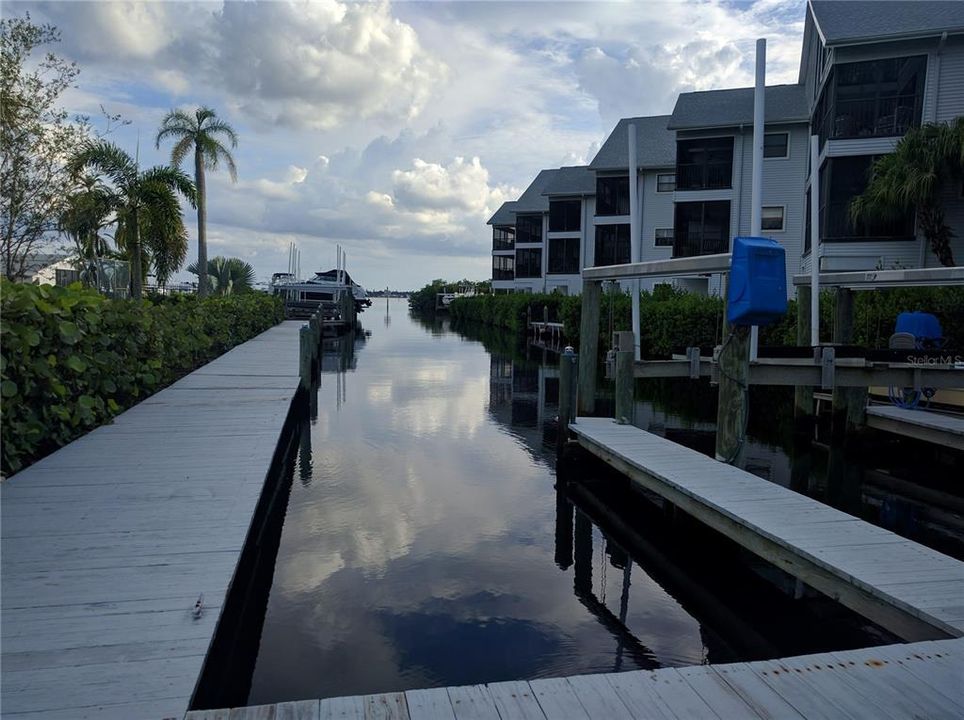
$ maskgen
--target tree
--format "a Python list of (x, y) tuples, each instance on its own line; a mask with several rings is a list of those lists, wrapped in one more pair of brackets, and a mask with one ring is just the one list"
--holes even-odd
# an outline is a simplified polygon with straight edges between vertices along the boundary
[[(222, 161), (226, 166), (233, 182), (238, 178), (234, 160), (228, 148), (219, 140), (219, 136), (225, 137), (233, 149), (237, 147), (237, 134), (229, 124), (218, 118), (215, 111), (206, 107), (199, 107), (193, 115), (181, 110), (172, 110), (164, 118), (156, 138), (156, 147), (160, 147), (161, 141), (168, 138), (176, 140), (171, 155), (172, 164), (178, 167), (190, 151), (194, 150), (195, 180), (197, 191), (198, 255), (197, 267), (207, 267), (206, 218), (206, 192), (205, 169), (216, 170)], [(202, 273), (199, 277), (198, 294), (203, 298), (207, 293), (207, 279)]]
[(141, 171), (136, 161), (126, 152), (111, 142), (97, 141), (86, 145), (68, 164), (75, 174), (87, 169), (99, 172), (111, 183), (112, 206), (116, 214), (118, 226), (115, 238), (127, 251), (131, 265), (131, 295), (138, 300), (141, 296), (144, 267), (142, 255), (142, 235), (149, 242), (155, 242), (158, 235), (173, 232), (182, 213), (175, 193), (182, 195), (191, 203), (192, 207), (196, 206), (196, 189), (189, 177), (177, 168), (166, 166), (157, 166)]
[(893, 153), (881, 157), (872, 165), (870, 181), (864, 193), (853, 200), (850, 207), (852, 221), (864, 221), (876, 217), (893, 217), (912, 209), (916, 210), (917, 225), (942, 265), (951, 266), (955, 264), (950, 242), (955, 235), (945, 221), (942, 196), (949, 188), (959, 190), (964, 171), (964, 117), (959, 117), (949, 124), (926, 124), (911, 130), (898, 142)]
[(164, 286), (170, 277), (182, 267), (187, 257), (188, 237), (177, 194), (171, 187), (160, 185), (155, 190), (149, 204), (145, 205), (137, 215), (137, 232), (134, 236), (133, 214), (125, 210), (118, 214), (115, 239), (120, 249), (127, 250), (131, 248), (132, 238), (140, 244), (142, 273), (153, 270), (159, 286)]
[(49, 241), (56, 230), (72, 183), (63, 161), (87, 138), (87, 124), (82, 121), (71, 122), (67, 112), (57, 106), (61, 94), (72, 85), (79, 71), (75, 65), (49, 52), (39, 61), (30, 58), (40, 46), (59, 41), (59, 33), (52, 25), (33, 25), (28, 14), (21, 18), (11, 18), (0, 21), (0, 146), (3, 150), (0, 177), (0, 257), (5, 276), (13, 281), (23, 279), (32, 256)]
[(110, 223), (113, 212), (114, 200), (109, 188), (104, 185), (94, 175), (84, 175), (66, 199), (66, 206), (59, 217), (59, 230), (73, 242), (78, 261), (82, 281), (91, 286), (97, 286), (99, 261), (111, 252), (103, 231)]
[[(252, 291), (255, 280), (255, 273), (253, 267), (248, 263), (238, 258), (226, 258), (219, 256), (208, 261), (207, 280), (210, 284), (213, 295), (222, 296)], [(193, 263), (187, 267), (188, 271), (199, 276), (199, 287), (201, 282), (197, 263)]]

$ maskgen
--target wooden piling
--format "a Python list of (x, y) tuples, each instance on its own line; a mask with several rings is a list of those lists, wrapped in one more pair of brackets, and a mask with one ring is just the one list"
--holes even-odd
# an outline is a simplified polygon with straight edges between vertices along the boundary
[[(832, 438), (838, 441), (843, 439), (847, 432), (859, 430), (865, 423), (865, 410), (867, 402), (868, 391), (866, 387), (835, 387), (832, 396)], [(835, 315), (833, 334), (834, 345), (847, 345), (853, 343), (854, 323), (854, 292), (847, 288), (836, 288)]]
[(313, 355), (312, 346), (313, 340), (311, 328), (306, 325), (300, 328), (299, 335), (300, 346), (299, 359), (299, 374), (302, 388), (310, 391), (312, 376)]
[[(814, 417), (814, 403), (813, 394), (815, 389), (811, 386), (796, 386), (794, 397), (794, 414), (796, 430), (801, 434), (812, 434), (812, 429)], [(798, 286), (797, 294), (796, 346), (810, 347), (811, 339), (811, 288), (807, 286)]]
[(736, 326), (729, 329), (731, 334), (724, 342), (718, 358), (720, 373), (719, 381), (717, 423), (715, 454), (717, 459), (741, 467), (744, 459), (744, 448), (746, 417), (748, 410), (748, 402), (749, 346), (750, 328), (745, 326)]
[(615, 383), (615, 420), (621, 424), (632, 424), (634, 420), (634, 346), (635, 334), (631, 331), (616, 332)]
[(601, 281), (586, 280), (583, 284), (580, 330), (580, 353), (578, 393), (578, 409), (580, 414), (592, 415), (595, 411), (596, 381), (601, 291)]

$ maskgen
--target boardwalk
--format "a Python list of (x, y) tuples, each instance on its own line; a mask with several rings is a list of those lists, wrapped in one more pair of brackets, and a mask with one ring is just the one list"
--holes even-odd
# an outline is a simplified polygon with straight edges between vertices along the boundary
[[(2, 717), (40, 719), (122, 718), (128, 720), (181, 717), (187, 709), (213, 635), (282, 429), (298, 385), (299, 322), (286, 322), (236, 348), (120, 415), (113, 424), (95, 430), (2, 483)], [(205, 606), (200, 619), (193, 618), (192, 607), (203, 592)]]
[(849, 719), (853, 720), (954, 719), (964, 716), (964, 688), (960, 682), (964, 658), (964, 640), (954, 639), (822, 654), (766, 661), (521, 681), (284, 703), (277, 705), (189, 713), (186, 720), (670, 720)]
[(585, 448), (625, 474), (641, 487), (659, 494), (689, 514), (811, 586), (887, 628), (903, 639), (914, 640), (964, 636), (964, 563), (758, 477), (630, 425), (618, 425), (610, 418), (580, 418), (570, 427)]
[(877, 429), (923, 440), (959, 450), (964, 450), (964, 416), (944, 414), (926, 410), (913, 410), (901, 408), (891, 405), (870, 405), (866, 411), (868, 426)]

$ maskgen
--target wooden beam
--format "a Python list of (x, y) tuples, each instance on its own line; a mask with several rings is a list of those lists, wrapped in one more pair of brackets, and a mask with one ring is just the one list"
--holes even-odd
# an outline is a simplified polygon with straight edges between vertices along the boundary
[(583, 286), (580, 330), (578, 399), (579, 413), (591, 415), (595, 412), (596, 381), (601, 291), (601, 281), (584, 280)]
[[(822, 272), (819, 276), (820, 288), (841, 287), (859, 290), (872, 290), (891, 287), (902, 287), (964, 285), (964, 265), (954, 267), (924, 268), (893, 270), (880, 270), (849, 272)], [(798, 286), (809, 286), (811, 282), (810, 274), (799, 274), (793, 276), (793, 285)]]
[(729, 253), (668, 259), (609, 266), (602, 266), (587, 268), (582, 271), (583, 282), (590, 281), (612, 280), (661, 277), (680, 277), (725, 272), (729, 272), (731, 256)]

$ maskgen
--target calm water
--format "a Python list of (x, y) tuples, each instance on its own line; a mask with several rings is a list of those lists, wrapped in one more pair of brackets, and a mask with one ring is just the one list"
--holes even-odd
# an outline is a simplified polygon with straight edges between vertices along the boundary
[[(315, 420), (305, 421), (250, 695), (249, 704), (481, 682), (757, 658), (874, 644), (885, 634), (822, 597), (791, 600), (785, 580), (705, 530), (682, 521), (636, 495), (594, 462), (573, 464), (557, 479), (553, 446), (557, 393), (553, 356), (518, 348), (501, 333), (479, 340), (409, 318), (404, 300), (378, 301), (362, 317), (366, 333), (327, 346)], [(705, 446), (712, 428), (712, 395), (703, 390), (677, 392), (660, 385), (637, 409), (637, 423), (695, 447)], [(760, 422), (763, 431), (748, 451), (751, 469), (771, 479), (818, 495), (828, 493), (826, 461), (808, 459), (803, 476), (780, 447), (778, 422)], [(757, 415), (775, 417), (785, 398), (754, 398)]]

